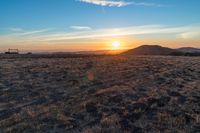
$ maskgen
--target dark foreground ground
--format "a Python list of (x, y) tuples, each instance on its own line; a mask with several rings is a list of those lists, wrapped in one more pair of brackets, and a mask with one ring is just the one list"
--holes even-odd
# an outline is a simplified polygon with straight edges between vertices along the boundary
[(106, 56), (102, 57), (54, 58), (0, 58), (0, 133), (55, 133), (74, 133), (78, 132), (89, 133), (119, 133), (123, 132), (128, 133), (141, 133), (145, 132), (156, 133), (200, 133), (200, 57), (181, 57), (159, 56), (140, 56), (135, 57)]

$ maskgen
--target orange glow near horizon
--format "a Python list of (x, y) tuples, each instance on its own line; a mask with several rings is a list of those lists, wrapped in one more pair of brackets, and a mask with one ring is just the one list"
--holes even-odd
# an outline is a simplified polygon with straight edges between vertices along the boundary
[(18, 49), (23, 52), (29, 51), (32, 52), (38, 52), (42, 51), (49, 52), (63, 52), (84, 51), (88, 51), (109, 50), (126, 50), (130, 49), (135, 48), (142, 45), (159, 45), (165, 47), (173, 48), (188, 47), (195, 47), (199, 48), (200, 40), (182, 39), (155, 39), (142, 39), (138, 38), (122, 37), (114, 37), (112, 38), (107, 38), (90, 40), (86, 40), (81, 42), (81, 40), (78, 40), (74, 42), (52, 42), (48, 43), (44, 42), (37, 43), (39, 42), (28, 42), (17, 44), (8, 44), (7, 46), (6, 42), (0, 49), (0, 52), (4, 52), (8, 50), (7, 49), (11, 48)]

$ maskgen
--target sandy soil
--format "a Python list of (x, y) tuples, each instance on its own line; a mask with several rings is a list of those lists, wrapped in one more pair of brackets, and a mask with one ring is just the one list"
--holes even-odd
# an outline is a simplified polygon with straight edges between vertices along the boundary
[(200, 133), (200, 57), (145, 56), (128, 57), (118, 56), (105, 57), (63, 58), (0, 58), (0, 133), (29, 133), (34, 132), (43, 133), (69, 133), (74, 133), (78, 132), (89, 133), (115, 133), (128, 132), (141, 133), (145, 132), (158, 133)]

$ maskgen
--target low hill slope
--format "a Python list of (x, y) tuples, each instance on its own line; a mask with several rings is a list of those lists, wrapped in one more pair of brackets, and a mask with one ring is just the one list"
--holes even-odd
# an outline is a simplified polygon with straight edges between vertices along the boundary
[(172, 49), (165, 47), (164, 47), (157, 45), (143, 45), (141, 46), (140, 46), (136, 48), (129, 50), (123, 53), (123, 54), (128, 55), (171, 55), (171, 54), (179, 51)]
[(186, 53), (200, 53), (200, 49), (196, 48), (188, 47), (183, 47), (176, 50)]

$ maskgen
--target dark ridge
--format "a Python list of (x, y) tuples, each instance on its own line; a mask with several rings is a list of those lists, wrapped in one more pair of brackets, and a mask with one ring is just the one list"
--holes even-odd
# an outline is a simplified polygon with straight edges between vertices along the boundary
[(176, 49), (181, 52), (188, 53), (200, 53), (200, 48), (187, 47), (184, 47)]
[(157, 45), (143, 45), (136, 48), (132, 49), (131, 49), (121, 54), (124, 55), (163, 55), (180, 56), (200, 56), (200, 49), (194, 48), (185, 48), (173, 49), (165, 47), (164, 47)]
[(172, 53), (176, 53), (176, 52), (178, 53), (179, 51), (165, 47), (164, 47), (157, 45), (144, 45), (140, 46), (136, 48), (129, 50), (126, 52), (122, 54), (131, 55), (171, 55)]

